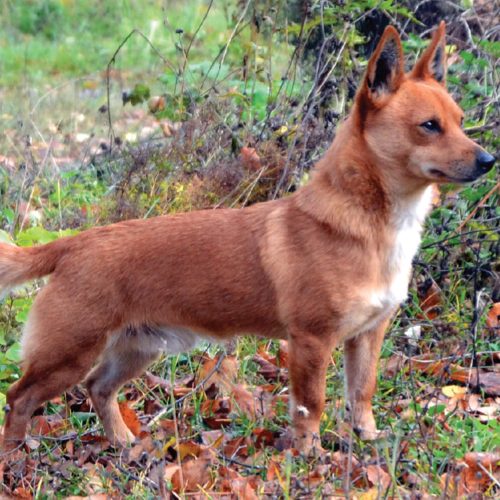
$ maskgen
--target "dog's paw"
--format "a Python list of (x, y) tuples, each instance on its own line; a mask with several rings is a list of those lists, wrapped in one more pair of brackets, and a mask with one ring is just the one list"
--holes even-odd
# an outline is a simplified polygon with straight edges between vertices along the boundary
[(354, 428), (354, 430), (358, 436), (362, 441), (374, 441), (386, 439), (390, 436), (390, 432), (386, 429), (382, 430), (373, 429), (375, 430), (370, 430), (358, 428)]
[(293, 447), (298, 450), (301, 455), (310, 458), (318, 458), (326, 453), (324, 449), (321, 445), (320, 437), (318, 433), (309, 432), (305, 432), (298, 435), (296, 435), (293, 441)]

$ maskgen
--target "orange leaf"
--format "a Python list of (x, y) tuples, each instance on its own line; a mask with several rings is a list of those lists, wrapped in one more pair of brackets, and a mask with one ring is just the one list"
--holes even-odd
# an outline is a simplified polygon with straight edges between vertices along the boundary
[(30, 491), (22, 487), (19, 487), (14, 490), (13, 495), (14, 493), (13, 498), (22, 499), (29, 499), (33, 498), (33, 497)]
[(256, 448), (261, 448), (267, 446), (271, 446), (274, 444), (276, 437), (274, 432), (268, 429), (261, 428), (257, 428), (253, 430), (253, 435), (256, 436), (256, 440), (255, 444)]
[(194, 457), (198, 457), (201, 449), (200, 445), (191, 440), (189, 441), (183, 442), (178, 445), (177, 449), (181, 462), (185, 458), (189, 456)]
[(225, 417), (230, 413), (231, 409), (231, 403), (229, 398), (219, 398), (221, 399), (207, 400), (201, 405), (201, 412), (203, 416), (207, 416), (209, 417), (214, 416)]
[(242, 147), (240, 151), (240, 156), (243, 166), (249, 170), (258, 171), (261, 167), (261, 160), (255, 149), (250, 147)]
[(39, 415), (33, 417), (31, 421), (32, 430), (31, 431), (33, 435), (39, 435), (43, 436), (50, 435), (54, 435), (56, 432), (64, 427), (64, 423), (60, 417), (56, 415), (47, 416), (43, 415)]
[(236, 479), (232, 479), (230, 482), (233, 492), (239, 500), (257, 500), (260, 498), (256, 492), (256, 487), (258, 483), (258, 478), (252, 477), (241, 477)]
[(417, 317), (424, 318), (431, 320), (435, 319), (439, 314), (439, 309), (442, 303), (441, 290), (433, 280), (432, 282), (425, 292), (420, 298), (420, 307), (422, 310), (422, 314), (417, 315)]
[(141, 425), (136, 413), (129, 405), (128, 402), (120, 402), (119, 405), (120, 412), (125, 423), (131, 432), (136, 436), (140, 435), (141, 429)]
[(237, 377), (238, 371), (238, 363), (235, 356), (226, 356), (220, 364), (217, 370), (215, 370), (219, 359), (218, 357), (212, 358), (206, 357), (198, 373), (196, 384), (209, 377), (209, 384), (214, 384), (219, 388), (226, 392), (230, 392)]
[(484, 468), (495, 471), (500, 469), (500, 453), (490, 453), (470, 452), (465, 454), (464, 460), (469, 467), (474, 468), (479, 468), (480, 463)]
[[(487, 316), (486, 323), (487, 327), (492, 328), (490, 329), (499, 328), (500, 324), (500, 302), (498, 302), (493, 304)], [(500, 329), (499, 332), (500, 334)]]
[(239, 409), (239, 410), (253, 418), (256, 416), (256, 407), (255, 400), (253, 395), (245, 386), (241, 384), (236, 384), (232, 389), (231, 394)]
[(207, 450), (203, 450), (199, 457), (195, 459), (190, 459), (183, 463), (181, 469), (177, 469), (173, 474), (171, 480), (175, 492), (196, 492), (201, 486), (205, 491), (211, 487), (213, 482), (210, 473), (210, 467), (213, 457)]
[(368, 480), (372, 486), (379, 486), (383, 492), (391, 485), (391, 479), (388, 473), (378, 465), (367, 465), (365, 468)]
[(248, 443), (249, 439), (246, 437), (240, 436), (229, 441), (225, 444), (224, 449), (224, 455), (231, 458), (235, 456), (244, 457), (248, 457)]
[(263, 357), (259, 354), (255, 354), (252, 359), (259, 364), (260, 368), (259, 372), (262, 376), (268, 380), (274, 381), (279, 379), (280, 375), (280, 369), (275, 365)]
[(287, 368), (288, 366), (288, 361), (289, 353), (288, 342), (285, 340), (280, 340), (279, 343), (279, 349), (278, 354), (279, 366), (282, 368)]

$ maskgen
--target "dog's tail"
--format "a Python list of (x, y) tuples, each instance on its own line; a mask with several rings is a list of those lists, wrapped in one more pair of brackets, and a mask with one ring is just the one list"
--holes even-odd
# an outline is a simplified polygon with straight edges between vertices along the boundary
[(48, 244), (34, 247), (19, 247), (12, 244), (0, 243), (0, 297), (4, 295), (14, 286), (36, 278), (41, 278), (54, 272), (57, 264), (65, 250), (64, 245), (61, 245), (61, 240)]

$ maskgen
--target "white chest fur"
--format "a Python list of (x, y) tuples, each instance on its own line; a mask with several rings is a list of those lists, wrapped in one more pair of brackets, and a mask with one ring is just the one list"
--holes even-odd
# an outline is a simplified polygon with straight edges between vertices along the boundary
[(394, 209), (392, 224), (394, 233), (393, 244), (389, 249), (385, 265), (381, 271), (382, 278), (389, 284), (372, 292), (372, 304), (381, 307), (393, 307), (404, 301), (407, 295), (412, 263), (413, 259), (419, 248), (423, 223), (431, 205), (432, 193), (432, 186), (428, 188), (418, 195), (403, 202)]
[(408, 287), (413, 259), (419, 248), (423, 222), (431, 207), (432, 193), (432, 186), (415, 196), (405, 200), (395, 207), (392, 216), (391, 224), (393, 233), (390, 244), (382, 261), (379, 280), (380, 285), (374, 288), (365, 289), (361, 294), (355, 313), (349, 319), (345, 333), (348, 336), (355, 335), (373, 328), (390, 315), (395, 308), (407, 298)]

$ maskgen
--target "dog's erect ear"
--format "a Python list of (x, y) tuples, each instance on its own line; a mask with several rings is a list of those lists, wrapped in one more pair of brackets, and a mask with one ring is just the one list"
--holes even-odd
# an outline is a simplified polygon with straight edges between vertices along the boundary
[(445, 22), (441, 21), (433, 36), (432, 40), (430, 44), (416, 63), (411, 73), (412, 77), (417, 79), (432, 78), (443, 85), (445, 84), (446, 76), (446, 50), (445, 27)]
[(394, 27), (387, 26), (375, 50), (370, 59), (361, 91), (368, 99), (374, 102), (396, 91), (401, 84), (404, 74), (404, 69), (403, 52), (399, 35)]

